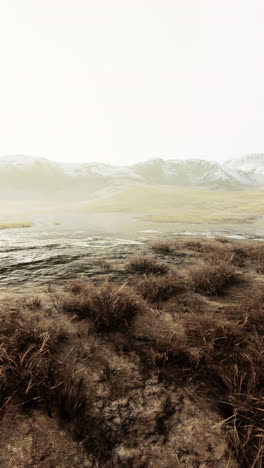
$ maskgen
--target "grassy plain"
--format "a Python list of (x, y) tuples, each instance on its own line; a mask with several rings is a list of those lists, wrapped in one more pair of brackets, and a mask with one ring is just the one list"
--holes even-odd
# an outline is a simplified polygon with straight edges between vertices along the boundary
[(34, 225), (30, 222), (3, 222), (1, 223), (0, 224), (0, 230), (6, 229), (19, 228), (28, 228), (33, 226)]
[(140, 220), (162, 223), (174, 222), (177, 223), (206, 223), (210, 222), (215, 223), (252, 223), (259, 217), (264, 216), (264, 191), (260, 190), (226, 191), (201, 190), (183, 189), (165, 186), (157, 186), (135, 185), (128, 188), (103, 199), (91, 201), (82, 205), (81, 210), (90, 213), (114, 212), (133, 213), (140, 214)]
[(227, 224), (242, 225), (252, 225), (264, 219), (264, 190), (205, 190), (177, 188), (171, 186), (134, 184), (115, 192), (111, 190), (104, 196), (100, 193), (93, 199), (65, 203), (49, 202), (18, 201), (14, 202), (3, 200), (0, 204), (0, 227), (26, 227), (30, 224), (26, 221), (30, 215), (30, 220), (39, 215), (65, 213), (102, 215), (104, 213), (115, 214), (117, 220), (118, 214), (127, 214), (141, 222), (162, 223), (207, 224), (223, 225)]

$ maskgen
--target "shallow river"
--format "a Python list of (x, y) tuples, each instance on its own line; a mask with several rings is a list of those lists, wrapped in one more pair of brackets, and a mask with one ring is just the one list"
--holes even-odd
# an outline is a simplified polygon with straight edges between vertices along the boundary
[(130, 215), (110, 214), (94, 215), (68, 214), (34, 216), (34, 224), (32, 228), (0, 230), (0, 287), (11, 286), (20, 286), (24, 284), (36, 285), (45, 284), (58, 280), (75, 277), (80, 274), (96, 273), (96, 262), (103, 258), (109, 259), (124, 258), (136, 251), (145, 250), (144, 244), (149, 240), (159, 237), (198, 236), (213, 237), (219, 235), (240, 239), (247, 238), (251, 239), (264, 240), (264, 232), (253, 233), (245, 229), (241, 230), (236, 228), (220, 229), (216, 226), (203, 227), (195, 225), (154, 225), (150, 223), (142, 223)]

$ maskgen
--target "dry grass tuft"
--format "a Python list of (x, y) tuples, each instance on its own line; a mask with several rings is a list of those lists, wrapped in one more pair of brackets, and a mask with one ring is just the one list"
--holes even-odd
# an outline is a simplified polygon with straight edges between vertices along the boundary
[(144, 343), (143, 351), (149, 363), (159, 366), (161, 375), (172, 380), (182, 378), (197, 380), (198, 384), (202, 382), (201, 389), (204, 393), (206, 386), (209, 393), (213, 392), (218, 399), (220, 408), (224, 418), (223, 422), (229, 429), (230, 440), (241, 466), (249, 467), (254, 466), (261, 468), (264, 452), (264, 439), (263, 422), (264, 400), (263, 388), (264, 372), (263, 335), (257, 331), (257, 324), (254, 334), (249, 326), (249, 320), (238, 316), (236, 320), (228, 311), (221, 316), (216, 317), (211, 313), (199, 316), (189, 313), (174, 321), (173, 317), (167, 317), (164, 321), (161, 315), (156, 314), (139, 316), (134, 325), (135, 336), (141, 339)]
[(263, 244), (259, 244), (252, 247), (249, 246), (248, 251), (248, 256), (255, 267), (257, 273), (264, 273), (264, 246)]
[(185, 247), (195, 252), (200, 257), (201, 257), (208, 262), (213, 264), (224, 261), (238, 267), (242, 267), (245, 266), (245, 261), (247, 260), (248, 254), (247, 248), (232, 243), (224, 238), (220, 240), (220, 242), (218, 238), (208, 241), (190, 241), (184, 244)]
[(76, 294), (76, 295), (86, 290), (88, 282), (88, 279), (83, 277), (80, 277), (66, 282), (64, 288), (65, 291), (69, 293)]
[(224, 262), (228, 263), (237, 267), (241, 267), (245, 266), (245, 262), (247, 258), (247, 250), (241, 247), (223, 244), (211, 243), (211, 248), (209, 252), (204, 254), (204, 257), (207, 262), (215, 264), (219, 262)]
[(18, 393), (27, 402), (42, 399), (48, 393), (47, 377), (49, 373), (50, 363), (49, 334), (47, 333), (41, 336), (33, 332), (29, 333), (23, 330), (18, 330), (15, 341), (9, 347), (1, 349), (1, 396), (7, 395), (12, 397)]
[(150, 246), (149, 246), (152, 251), (166, 255), (171, 254), (176, 248), (176, 243), (174, 242), (163, 240), (159, 241), (157, 241), (150, 244)]
[(252, 332), (253, 334), (256, 330), (264, 336), (264, 288), (263, 284), (247, 287), (237, 298), (237, 303), (231, 306), (229, 306), (228, 311), (231, 317), (234, 318), (242, 323), (244, 328), (247, 332)]
[(196, 267), (189, 271), (190, 285), (194, 291), (208, 296), (213, 295), (220, 295), (224, 293), (227, 287), (237, 282), (238, 278), (234, 266), (227, 262), (223, 261), (215, 265), (205, 264), (200, 267)]
[(78, 283), (74, 282), (68, 286), (71, 293), (64, 297), (61, 304), (61, 310), (75, 315), (80, 319), (90, 319), (97, 331), (106, 331), (112, 329), (121, 329), (128, 326), (132, 319), (139, 313), (145, 311), (146, 307), (143, 301), (138, 297), (134, 291), (123, 284), (122, 286), (113, 283), (107, 282), (97, 287), (94, 284), (87, 282)]
[(174, 274), (169, 274), (162, 276), (149, 275), (147, 276), (145, 275), (143, 279), (140, 283), (138, 289), (144, 298), (151, 302), (156, 302), (165, 301), (185, 291), (186, 287), (183, 280)]
[(24, 306), (30, 309), (31, 310), (40, 310), (42, 307), (42, 303), (40, 298), (38, 297), (33, 297), (33, 298), (26, 301)]
[(138, 255), (139, 256), (135, 256), (130, 259), (128, 265), (128, 269), (133, 272), (139, 273), (152, 274), (164, 274), (168, 272), (168, 268), (166, 264), (161, 262), (158, 262), (154, 257), (150, 256)]
[(8, 399), (16, 397), (22, 399), (27, 405), (44, 404), (50, 403), (55, 399), (53, 373), (57, 352), (60, 347), (71, 335), (71, 329), (66, 326), (62, 323), (61, 318), (54, 320), (39, 312), (38, 302), (34, 311), (32, 303), (29, 308), (24, 308), (8, 314), (5, 311), (1, 316), (1, 337), (0, 360), (1, 365), (0, 384), (2, 405)]
[(212, 247), (212, 241), (208, 242), (201, 240), (192, 240), (188, 241), (185, 241), (182, 245), (182, 247), (190, 250), (195, 252), (202, 253), (210, 251)]
[(230, 242), (230, 239), (227, 238), (222, 236), (216, 236), (215, 239), (215, 241), (225, 244)]

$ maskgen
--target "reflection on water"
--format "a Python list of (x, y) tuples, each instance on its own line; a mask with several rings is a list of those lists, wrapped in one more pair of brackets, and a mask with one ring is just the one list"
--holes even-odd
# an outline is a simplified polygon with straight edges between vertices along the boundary
[(179, 235), (213, 237), (219, 235), (236, 239), (251, 238), (263, 240), (263, 233), (257, 234), (225, 229), (206, 229), (197, 230), (197, 226), (188, 226), (189, 230), (186, 230), (186, 225), (152, 225), (152, 223), (143, 223), (133, 216), (126, 214), (112, 214), (90, 215), (65, 213), (54, 215), (43, 215), (32, 219), (34, 224), (33, 228), (0, 230), (0, 286), (15, 285), (27, 282), (34, 284), (46, 283), (55, 279), (63, 279), (90, 272), (96, 259), (104, 257), (118, 258), (127, 255), (144, 246), (145, 242), (158, 236), (175, 236)]

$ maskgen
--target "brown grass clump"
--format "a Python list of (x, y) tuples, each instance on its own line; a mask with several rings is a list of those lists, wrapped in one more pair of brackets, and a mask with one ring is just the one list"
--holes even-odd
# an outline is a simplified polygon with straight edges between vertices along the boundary
[(33, 298), (28, 300), (25, 302), (25, 306), (31, 310), (41, 309), (42, 304), (41, 303), (41, 299), (38, 297), (33, 297)]
[(151, 302), (156, 302), (165, 301), (172, 297), (176, 296), (178, 294), (182, 293), (187, 289), (182, 279), (173, 274), (169, 274), (163, 276), (145, 275), (143, 280), (140, 283), (138, 289), (144, 298)]
[(62, 311), (71, 313), (75, 315), (80, 319), (90, 319), (97, 331), (104, 331), (112, 329), (120, 329), (127, 327), (136, 314), (140, 313), (145, 310), (145, 305), (141, 299), (136, 295), (134, 291), (123, 284), (122, 286), (113, 283), (107, 282), (97, 287), (93, 284), (88, 282), (78, 283), (75, 282), (68, 285), (70, 293), (63, 298), (61, 306)]
[(247, 248), (243, 246), (237, 245), (232, 243), (224, 238), (222, 239), (215, 238), (214, 240), (206, 241), (190, 241), (184, 244), (185, 247), (195, 252), (197, 256), (201, 257), (208, 262), (213, 264), (224, 261), (238, 267), (242, 267), (245, 266), (245, 261), (247, 260), (248, 254)]
[(248, 332), (255, 332), (256, 330), (264, 336), (264, 288), (263, 284), (247, 287), (237, 298), (237, 303), (232, 305), (228, 307), (228, 312), (232, 318), (234, 318), (242, 323), (244, 328)]
[(79, 294), (85, 290), (87, 286), (88, 282), (87, 278), (81, 277), (82, 278), (77, 278), (66, 282), (64, 288), (65, 291), (72, 294)]
[(55, 399), (54, 375), (53, 373), (58, 350), (71, 335), (71, 327), (67, 327), (60, 318), (54, 320), (39, 310), (39, 303), (36, 301), (36, 307), (34, 311), (31, 303), (28, 308), (19, 309), (11, 313), (3, 312), (0, 318), (1, 324), (1, 337), (0, 360), (1, 367), (0, 380), (0, 386), (2, 403), (15, 397), (22, 399), (24, 403), (32, 405), (37, 403), (48, 404)]
[(150, 244), (150, 249), (154, 251), (155, 252), (160, 253), (166, 255), (171, 254), (176, 248), (176, 244), (170, 241), (160, 240), (162, 241), (157, 241)]
[(200, 267), (193, 268), (189, 274), (190, 281), (190, 285), (194, 290), (196, 292), (210, 296), (211, 295), (222, 295), (225, 289), (229, 286), (235, 283), (238, 278), (234, 266), (227, 262), (224, 261), (215, 265), (205, 264)]
[(154, 313), (140, 317), (135, 321), (134, 332), (144, 343), (143, 351), (149, 362), (159, 367), (161, 377), (175, 381), (183, 378), (197, 382), (203, 392), (205, 388), (217, 398), (224, 418), (223, 422), (229, 430), (230, 441), (235, 451), (241, 466), (249, 467), (253, 466), (261, 468), (264, 452), (264, 433), (263, 422), (264, 400), (263, 386), (264, 380), (264, 369), (263, 338), (256, 330), (252, 334), (252, 329), (248, 328), (248, 321), (243, 321), (240, 316), (236, 321), (228, 313), (218, 317), (211, 313), (198, 316), (190, 313), (174, 320), (172, 316), (167, 316), (165, 321), (162, 316)]
[(1, 349), (1, 355), (0, 359), (1, 363), (1, 396), (12, 397), (19, 392), (19, 396), (21, 396), (27, 401), (42, 399), (48, 393), (47, 377), (49, 373), (50, 361), (49, 334), (47, 333), (42, 336), (34, 331), (30, 332), (23, 330), (18, 330), (16, 334), (16, 338), (10, 346)]
[(207, 262), (215, 264), (219, 262), (223, 262), (229, 263), (237, 267), (243, 267), (247, 258), (247, 251), (241, 247), (223, 244), (211, 243), (211, 248), (209, 252), (204, 254), (204, 256)]
[(240, 460), (242, 466), (261, 466), (264, 453), (264, 429), (263, 424), (264, 396), (263, 392), (264, 374), (263, 338), (257, 329), (253, 333), (248, 327), (248, 322), (230, 320), (228, 315), (215, 319), (211, 317), (200, 317), (196, 326), (192, 323), (188, 323), (188, 333), (194, 334), (193, 342), (198, 342), (199, 356), (196, 365), (197, 370), (206, 382), (204, 372), (208, 372), (208, 382), (219, 394), (220, 405), (227, 419), (227, 424), (231, 429), (231, 440), (238, 459)]
[(264, 273), (264, 246), (263, 244), (259, 244), (252, 247), (249, 246), (248, 249), (248, 256), (255, 267), (257, 273)]
[(130, 271), (138, 273), (155, 274), (164, 274), (168, 272), (168, 268), (166, 264), (161, 262), (158, 262), (155, 258), (150, 256), (139, 255), (133, 257), (129, 260), (128, 267)]
[(191, 250), (195, 252), (201, 253), (208, 252), (211, 250), (212, 246), (212, 241), (196, 240), (192, 240), (188, 241), (185, 241), (182, 246), (187, 249)]
[(229, 261), (234, 265), (240, 267), (246, 266), (245, 265), (245, 263), (248, 257), (248, 254), (246, 249), (242, 247), (232, 247), (232, 255)]
[(227, 238), (222, 236), (216, 236), (215, 239), (215, 241), (225, 244), (230, 242), (230, 239)]

